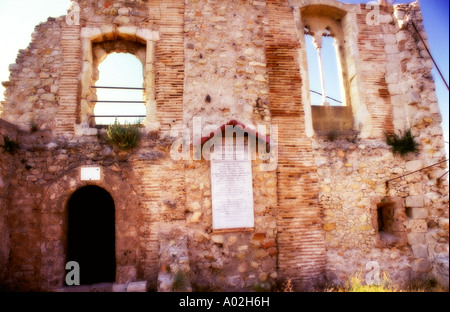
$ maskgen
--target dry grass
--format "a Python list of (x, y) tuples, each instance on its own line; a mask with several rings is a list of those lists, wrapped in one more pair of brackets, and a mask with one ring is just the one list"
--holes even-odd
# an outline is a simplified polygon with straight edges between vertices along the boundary
[(367, 285), (361, 275), (362, 274), (357, 274), (351, 277), (349, 281), (347, 282), (345, 286), (341, 287), (332, 287), (325, 290), (325, 292), (398, 292), (397, 288), (393, 285), (387, 274), (383, 273), (381, 277), (379, 285)]
[(346, 284), (345, 286), (335, 286), (327, 287), (324, 292), (388, 292), (446, 292), (435, 280), (431, 280), (424, 282), (420, 282), (414, 281), (406, 288), (401, 288), (394, 284), (386, 273), (381, 273), (380, 283), (377, 285), (367, 285), (361, 273), (359, 273), (352, 276)]

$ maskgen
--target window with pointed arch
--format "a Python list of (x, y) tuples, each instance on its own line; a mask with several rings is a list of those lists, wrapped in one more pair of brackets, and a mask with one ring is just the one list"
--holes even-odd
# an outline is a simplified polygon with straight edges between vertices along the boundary
[(357, 26), (355, 7), (332, 0), (324, 0), (331, 4), (299, 5), (298, 9), (294, 10), (294, 17), (301, 46), (300, 54), (301, 62), (301, 74), (304, 78), (302, 86), (302, 94), (305, 104), (307, 135), (334, 133), (342, 133), (358, 131), (364, 124), (359, 118), (364, 115), (358, 113), (365, 110), (365, 103), (361, 101), (360, 93), (360, 78), (356, 56), (358, 55), (357, 37), (353, 31)]
[(326, 106), (345, 106), (346, 104), (343, 99), (344, 90), (342, 72), (339, 68), (340, 64), (338, 57), (337, 44), (331, 29), (328, 25), (325, 29), (312, 32), (308, 24), (304, 27), (305, 33), (305, 38), (307, 59), (308, 67), (310, 95), (311, 105), (317, 106), (321, 105)]

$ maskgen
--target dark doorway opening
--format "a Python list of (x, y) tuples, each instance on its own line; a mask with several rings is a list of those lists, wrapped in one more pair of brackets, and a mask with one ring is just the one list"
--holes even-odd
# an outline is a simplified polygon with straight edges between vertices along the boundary
[(378, 231), (380, 232), (389, 233), (393, 233), (394, 211), (394, 206), (391, 204), (382, 204), (384, 205), (379, 204), (377, 209), (378, 215)]
[(68, 232), (67, 261), (75, 261), (79, 263), (80, 267), (80, 281), (81, 285), (89, 285), (107, 282), (114, 282), (116, 269), (115, 248), (115, 208), (114, 201), (110, 194), (105, 190), (97, 186), (86, 186), (76, 191), (69, 200), (68, 205)]

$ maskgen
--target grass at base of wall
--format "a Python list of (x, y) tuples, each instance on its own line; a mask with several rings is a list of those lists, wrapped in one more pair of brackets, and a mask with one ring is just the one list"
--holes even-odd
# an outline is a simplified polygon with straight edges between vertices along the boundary
[(392, 283), (389, 277), (386, 273), (382, 273), (380, 278), (380, 282), (375, 285), (368, 285), (365, 280), (362, 276), (362, 274), (356, 274), (350, 277), (349, 281), (343, 286), (329, 286), (324, 289), (323, 292), (392, 292), (448, 292), (434, 280), (422, 281), (411, 281), (409, 286), (405, 288), (402, 288)]

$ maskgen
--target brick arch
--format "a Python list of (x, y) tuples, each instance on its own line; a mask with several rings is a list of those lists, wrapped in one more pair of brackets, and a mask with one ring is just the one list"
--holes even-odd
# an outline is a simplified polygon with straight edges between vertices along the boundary
[(100, 181), (80, 181), (80, 166), (65, 173), (45, 190), (43, 200), (40, 205), (41, 215), (41, 264), (40, 277), (44, 288), (49, 290), (61, 287), (64, 283), (67, 241), (67, 209), (68, 201), (75, 192), (84, 186), (93, 185), (100, 187), (107, 191), (114, 200), (115, 205), (116, 233), (116, 283), (126, 283), (134, 281), (142, 277), (142, 269), (139, 263), (140, 254), (138, 222), (141, 218), (141, 209), (142, 205), (135, 190), (122, 176), (106, 168), (101, 167), (102, 176)]

